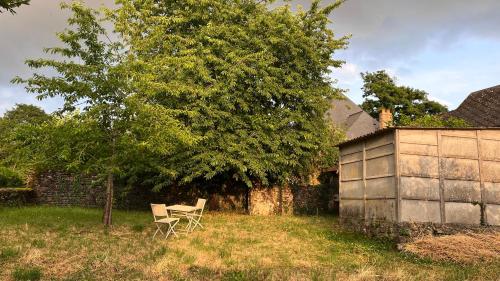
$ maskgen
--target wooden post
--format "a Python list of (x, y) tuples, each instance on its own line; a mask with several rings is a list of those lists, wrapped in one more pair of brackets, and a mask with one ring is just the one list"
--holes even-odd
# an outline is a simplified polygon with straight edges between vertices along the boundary
[(480, 135), (481, 131), (480, 130), (476, 130), (476, 139), (477, 143), (478, 161), (479, 172), (480, 184), (481, 206), (481, 216), (480, 223), (486, 225), (488, 224), (486, 209), (487, 205), (485, 192), (484, 183), (484, 179), (482, 165), (481, 143), (480, 142), (481, 138)]
[(363, 141), (362, 166), (363, 172), (362, 170), (363, 189), (363, 218), (366, 224), (367, 221), (366, 212), (366, 185), (367, 187), (366, 180), (366, 141)]
[(399, 151), (399, 129), (395, 129), (397, 130), (394, 130), (394, 146), (395, 168), (395, 191), (396, 199), (395, 197), (396, 207), (396, 220), (399, 224), (401, 221), (401, 205), (400, 184), (400, 180)]
[(442, 224), (446, 223), (445, 210), (444, 188), (444, 177), (442, 169), (441, 156), (442, 158), (442, 141), (441, 130), (438, 130), (437, 133), (438, 155), (438, 169), (439, 183), (440, 205), (440, 210), (441, 222)]

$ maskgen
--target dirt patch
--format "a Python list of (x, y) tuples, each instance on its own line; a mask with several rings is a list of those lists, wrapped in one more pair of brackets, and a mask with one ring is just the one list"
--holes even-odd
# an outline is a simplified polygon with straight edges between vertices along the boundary
[(436, 261), (449, 261), (466, 264), (474, 264), (482, 262), (489, 262), (500, 259), (500, 232), (490, 233), (477, 234), (473, 233), (463, 234), (459, 234), (437, 237), (425, 237), (404, 245), (403, 250), (414, 254), (420, 257), (429, 258)]

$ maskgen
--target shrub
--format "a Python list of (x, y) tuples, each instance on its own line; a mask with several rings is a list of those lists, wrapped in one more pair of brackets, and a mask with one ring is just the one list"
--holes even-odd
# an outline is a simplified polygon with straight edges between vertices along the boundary
[(22, 186), (24, 185), (24, 181), (22, 175), (16, 171), (12, 169), (5, 167), (0, 167), (0, 187), (17, 187)]

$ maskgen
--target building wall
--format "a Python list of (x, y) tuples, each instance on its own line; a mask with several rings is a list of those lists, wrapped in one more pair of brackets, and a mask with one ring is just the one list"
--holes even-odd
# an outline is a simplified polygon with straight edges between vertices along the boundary
[(378, 235), (385, 231), (390, 236), (406, 233), (422, 233), (423, 229), (438, 232), (461, 229), (467, 230), (471, 227), (500, 226), (500, 129), (407, 129), (400, 128), (389, 130), (340, 146), (340, 219), (346, 226)]
[(341, 157), (340, 162), (340, 185), (339, 189), (340, 205), (340, 215), (342, 220), (347, 219), (360, 219), (364, 221), (396, 221), (396, 203), (395, 172), (394, 135), (392, 131), (341, 148), (340, 153)]
[(397, 131), (399, 142), (398, 148), (400, 207), (400, 222), (422, 222), (468, 224), (482, 224), (500, 225), (500, 130), (407, 130), (401, 129)]

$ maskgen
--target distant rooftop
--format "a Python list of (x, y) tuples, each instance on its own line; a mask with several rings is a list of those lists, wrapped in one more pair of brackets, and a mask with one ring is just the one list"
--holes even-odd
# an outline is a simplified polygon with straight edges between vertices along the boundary
[(477, 91), (470, 94), (462, 103), (458, 108), (448, 113), (449, 115), (464, 119), (473, 126), (478, 127), (500, 127), (500, 85), (498, 85), (493, 87)]
[(379, 128), (379, 124), (377, 120), (373, 118), (347, 97), (343, 95), (343, 99), (336, 99), (332, 101), (330, 109), (326, 113), (329, 119), (337, 126), (346, 130), (347, 139), (351, 139), (375, 132)]

